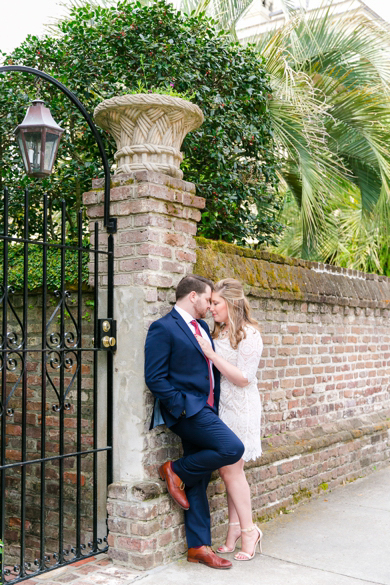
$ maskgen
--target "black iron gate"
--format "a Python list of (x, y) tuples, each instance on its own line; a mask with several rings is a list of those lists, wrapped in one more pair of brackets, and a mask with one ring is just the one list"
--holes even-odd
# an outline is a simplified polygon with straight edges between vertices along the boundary
[[(82, 231), (82, 211), (78, 216), (78, 242), (66, 240), (66, 207), (62, 202), (60, 238), (57, 242), (48, 241), (47, 198), (42, 203), (43, 238), (29, 234), (29, 203), (27, 189), (25, 195), (24, 237), (14, 237), (12, 230), (13, 223), (8, 211), (10, 194), (5, 189), (0, 236), (0, 251), (2, 258), (2, 283), (0, 287), (0, 369), (1, 383), (0, 406), (0, 536), (4, 543), (1, 575), (4, 583), (17, 583), (33, 576), (102, 552), (106, 551), (105, 491), (107, 482), (111, 482), (112, 437), (111, 420), (112, 398), (112, 353), (103, 349), (116, 343), (112, 337), (113, 317), (113, 235), (107, 235), (107, 246), (99, 250), (99, 230), (96, 222), (93, 247), (83, 246)], [(36, 258), (38, 248), (41, 267), (41, 288), (38, 292), (29, 290), (30, 257)], [(99, 307), (99, 271), (102, 264), (107, 275), (107, 305)], [(10, 253), (18, 246), (23, 257), (22, 270), (15, 276), (12, 272)], [(58, 286), (52, 291), (48, 271), (48, 255), (56, 257)], [(86, 261), (90, 268), (90, 287), (82, 287), (83, 271)], [(77, 285), (68, 287), (69, 267), (77, 274)], [(103, 340), (100, 328), (106, 332)]]

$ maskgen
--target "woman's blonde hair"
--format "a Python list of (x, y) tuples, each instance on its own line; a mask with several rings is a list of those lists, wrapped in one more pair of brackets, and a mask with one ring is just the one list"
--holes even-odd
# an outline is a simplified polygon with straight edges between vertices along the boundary
[[(227, 278), (218, 282), (214, 287), (214, 291), (222, 297), (226, 302), (228, 317), (229, 335), (230, 343), (233, 349), (237, 348), (239, 342), (246, 337), (244, 326), (250, 324), (259, 330), (258, 322), (250, 316), (251, 309), (248, 301), (244, 294), (242, 285), (239, 281), (232, 278)], [(215, 322), (212, 338), (218, 337), (222, 324)]]

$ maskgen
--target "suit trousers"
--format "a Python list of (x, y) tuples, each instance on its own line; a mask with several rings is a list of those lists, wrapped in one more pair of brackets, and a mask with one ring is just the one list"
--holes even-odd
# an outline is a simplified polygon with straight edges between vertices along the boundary
[(188, 548), (204, 545), (211, 545), (210, 513), (206, 491), (212, 472), (221, 467), (235, 463), (241, 458), (244, 452), (244, 446), (240, 439), (225, 425), (218, 416), (215, 409), (207, 405), (193, 417), (179, 419), (170, 429), (181, 438), (183, 446), (183, 457), (173, 463), (173, 470), (181, 479), (185, 483), (187, 496), (190, 506), (189, 510), (185, 511), (185, 525)]

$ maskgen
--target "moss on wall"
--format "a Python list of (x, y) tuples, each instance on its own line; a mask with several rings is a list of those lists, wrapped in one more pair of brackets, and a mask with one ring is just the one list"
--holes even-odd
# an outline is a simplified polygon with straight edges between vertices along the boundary
[(273, 254), (241, 247), (220, 241), (214, 241), (196, 237), (198, 246), (197, 255), (197, 261), (194, 269), (195, 273), (210, 278), (215, 281), (228, 277), (236, 278), (248, 286), (260, 290), (289, 292), (301, 297), (301, 276), (298, 271), (293, 270), (292, 262), (287, 262), (283, 257)]
[(388, 308), (390, 299), (390, 278), (360, 273), (336, 267), (284, 257), (273, 253), (241, 247), (221, 241), (208, 240), (202, 237), (197, 237), (197, 261), (194, 268), (195, 273), (209, 278), (215, 282), (227, 277), (232, 277), (242, 281), (247, 293), (256, 296), (315, 302), (371, 307)]

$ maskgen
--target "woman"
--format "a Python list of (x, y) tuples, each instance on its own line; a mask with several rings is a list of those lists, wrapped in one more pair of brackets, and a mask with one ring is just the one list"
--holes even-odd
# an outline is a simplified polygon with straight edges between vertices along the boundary
[(213, 335), (216, 351), (212, 349), (209, 343), (197, 335), (198, 341), (205, 355), (211, 360), (221, 373), (221, 391), (219, 407), (219, 416), (242, 441), (245, 447), (245, 451), (241, 460), (235, 464), (221, 468), (219, 472), (226, 486), (228, 503), (229, 527), (225, 545), (218, 548), (219, 553), (233, 552), (241, 535), (242, 545), (240, 552), (234, 556), (234, 560), (245, 561), (253, 559), (258, 543), (261, 553), (261, 543), (262, 533), (258, 527), (253, 524), (250, 494), (250, 489), (244, 471), (244, 463), (261, 455), (260, 425), (261, 413), (261, 406), (256, 377), (263, 346), (257, 323), (250, 315), (250, 307), (239, 281), (228, 278), (217, 283), (212, 294), (211, 310), (215, 323)]

